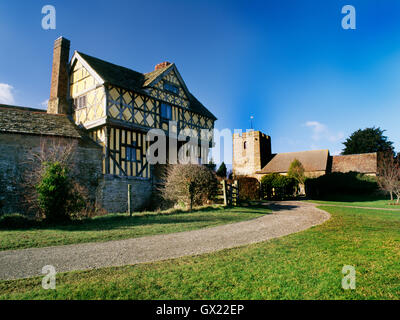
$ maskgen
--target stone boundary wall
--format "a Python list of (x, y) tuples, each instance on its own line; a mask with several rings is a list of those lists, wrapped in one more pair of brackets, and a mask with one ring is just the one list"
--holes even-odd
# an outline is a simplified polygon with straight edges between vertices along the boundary
[[(23, 176), (25, 171), (30, 169), (33, 164), (29, 160), (33, 153), (40, 151), (41, 145), (44, 141), (50, 143), (54, 137), (50, 137), (26, 134), (8, 133), (0, 133), (0, 214), (5, 213), (23, 213)], [(76, 168), (80, 171), (76, 175), (78, 182), (88, 189), (90, 201), (95, 201), (99, 178), (102, 176), (102, 149), (93, 142), (85, 139), (72, 139), (78, 142), (75, 154)], [(69, 142), (71, 138), (64, 138), (55, 138), (58, 143)]]
[(153, 187), (152, 180), (136, 177), (124, 177), (112, 175), (104, 175), (102, 179), (100, 179), (97, 191), (97, 204), (101, 206), (109, 212), (118, 213), (127, 212), (128, 208), (128, 184), (132, 185), (132, 206), (133, 210), (141, 209), (149, 203), (152, 193)]
[(376, 175), (378, 168), (378, 157), (377, 153), (366, 153), (364, 154), (345, 155), (337, 156), (332, 156), (332, 167), (331, 172), (340, 172), (344, 173), (352, 171), (358, 172), (371, 175)]

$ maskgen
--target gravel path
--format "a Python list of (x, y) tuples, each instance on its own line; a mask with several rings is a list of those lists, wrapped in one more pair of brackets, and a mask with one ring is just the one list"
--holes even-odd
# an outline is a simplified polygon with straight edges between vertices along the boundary
[(311, 203), (291, 201), (289, 202), (277, 202), (270, 205), (273, 213), (252, 220), (191, 231), (170, 234), (98, 243), (91, 243), (5, 251), (0, 251), (0, 279), (12, 279), (41, 276), (42, 267), (46, 265), (53, 265), (58, 273), (76, 270), (84, 270), (105, 267), (128, 265), (162, 260), (186, 256), (202, 254), (264, 241), (304, 230), (324, 222), (329, 219), (330, 215), (324, 211), (318, 209)]

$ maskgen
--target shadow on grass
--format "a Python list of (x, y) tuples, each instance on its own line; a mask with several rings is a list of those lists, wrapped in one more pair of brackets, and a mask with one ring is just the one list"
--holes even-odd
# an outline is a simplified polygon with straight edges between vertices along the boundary
[[(266, 206), (259, 204), (252, 204), (251, 206), (243, 207), (234, 207), (212, 206), (198, 208), (191, 211), (177, 209), (161, 212), (146, 212), (134, 213), (132, 217), (127, 214), (113, 214), (80, 220), (74, 220), (58, 224), (53, 224), (42, 222), (30, 227), (18, 228), (4, 228), (0, 229), (5, 231), (20, 230), (18, 231), (37, 230), (59, 230), (75, 232), (90, 231), (104, 231), (116, 229), (127, 229), (136, 226), (150, 226), (155, 224), (162, 225), (185, 223), (203, 223), (210, 226), (210, 223), (215, 222), (219, 224), (223, 224), (231, 222), (237, 222), (230, 216), (224, 216), (223, 213), (245, 214), (262, 215), (269, 213)], [(237, 221), (241, 221), (239, 218)]]
[(288, 204), (276, 203), (273, 202), (269, 204), (269, 208), (274, 211), (291, 210), (298, 208), (299, 208), (299, 206), (291, 204)]

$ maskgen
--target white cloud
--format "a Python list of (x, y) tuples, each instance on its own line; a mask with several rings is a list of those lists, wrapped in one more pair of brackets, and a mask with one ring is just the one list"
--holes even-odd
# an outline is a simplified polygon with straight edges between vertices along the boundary
[(312, 139), (315, 141), (322, 141), (337, 142), (342, 139), (344, 138), (344, 134), (342, 132), (334, 133), (331, 132), (326, 125), (321, 123), (317, 121), (307, 121), (304, 126), (310, 127), (312, 130)]
[(11, 85), (3, 83), (0, 83), (0, 103), (7, 104), (14, 104), (15, 102), (13, 91), (14, 89)]
[(47, 109), (48, 105), (49, 99), (46, 100), (41, 103), (40, 103), (39, 107), (42, 109)]

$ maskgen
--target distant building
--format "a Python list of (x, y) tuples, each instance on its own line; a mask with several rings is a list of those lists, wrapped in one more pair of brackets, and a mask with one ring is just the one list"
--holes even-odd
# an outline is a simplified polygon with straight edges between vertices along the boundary
[(271, 152), (271, 137), (259, 131), (250, 131), (240, 134), (233, 134), (233, 171), (234, 175), (243, 175), (255, 177), (260, 180), (263, 175), (274, 173), (286, 175), (292, 162), (296, 159), (301, 162), (308, 177), (317, 177), (330, 172), (347, 172), (354, 171), (369, 175), (377, 175), (378, 157), (377, 153), (371, 153), (341, 156), (331, 156), (328, 149), (296, 152), (280, 153), (275, 154)]

